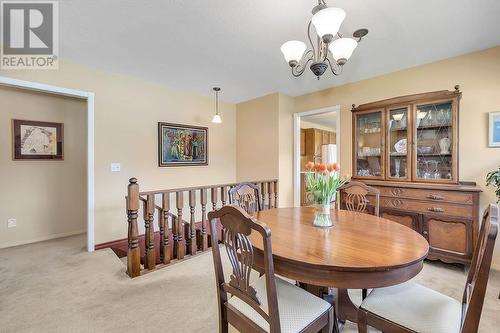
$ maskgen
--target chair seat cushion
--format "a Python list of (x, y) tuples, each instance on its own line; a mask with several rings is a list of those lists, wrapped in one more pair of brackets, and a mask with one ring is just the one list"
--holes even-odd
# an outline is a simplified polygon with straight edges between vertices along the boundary
[(410, 281), (399, 285), (385, 288), (374, 289), (361, 304), (361, 308), (395, 323), (417, 332), (448, 333), (456, 333), (460, 332), (462, 309), (462, 305), (459, 301), (413, 282)]
[[(299, 332), (327, 311), (331, 306), (329, 303), (322, 299), (313, 295), (302, 289), (275, 276), (281, 331), (283, 333), (291, 333)], [(237, 297), (232, 296), (227, 302), (267, 332), (271, 331), (268, 322), (259, 314), (247, 304)], [(267, 312), (267, 295), (266, 290), (265, 275), (255, 281), (252, 285), (255, 289), (262, 308)]]

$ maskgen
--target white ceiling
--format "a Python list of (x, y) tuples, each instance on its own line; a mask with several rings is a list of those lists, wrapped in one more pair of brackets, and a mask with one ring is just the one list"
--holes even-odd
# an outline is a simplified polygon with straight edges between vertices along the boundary
[(311, 16), (310, 11), (317, 1), (309, 0), (295, 1), (285, 0), (162, 0), (61, 0), (60, 5), (60, 50), (61, 58), (95, 67), (126, 74), (206, 95), (212, 95), (211, 87), (218, 85), (222, 87), (221, 99), (230, 102), (239, 102), (277, 91), (294, 96), (486, 48), (500, 45), (500, 0), (335, 0), (327, 3), (343, 8), (348, 13), (340, 32), (350, 35), (356, 28), (367, 27), (370, 32), (356, 50), (341, 76), (335, 77), (329, 72), (318, 81), (308, 69), (300, 79), (292, 77), (280, 51), (281, 44), (290, 39), (306, 40), (306, 27)]
[(337, 116), (335, 111), (331, 112), (304, 116), (301, 117), (301, 121), (305, 121), (316, 125), (327, 127), (334, 129), (336, 129), (336, 122)]

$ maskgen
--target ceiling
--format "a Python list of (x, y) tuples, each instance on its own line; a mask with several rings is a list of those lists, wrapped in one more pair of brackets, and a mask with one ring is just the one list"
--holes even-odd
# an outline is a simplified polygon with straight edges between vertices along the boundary
[(331, 112), (304, 116), (301, 117), (301, 121), (305, 121), (309, 123), (333, 129), (336, 129), (336, 125), (337, 115), (335, 111)]
[(478, 50), (500, 45), (500, 0), (434, 0), (430, 1), (400, 0), (346, 0), (326, 1), (331, 5), (339, 6), (348, 12), (340, 33), (351, 34), (356, 28), (367, 27), (370, 32), (356, 50), (341, 76), (335, 77), (329, 72), (318, 81), (308, 69), (300, 79), (292, 77), (280, 51), (281, 43), (291, 39), (306, 41), (306, 28), (311, 15), (310, 10), (318, 2), (311, 0), (294, 1), (286, 0), (171, 0), (167, 1), (153, 0), (144, 1), (130, 0), (64, 0), (60, 2), (60, 58), (98, 68), (129, 75), (210, 96), (212, 86), (222, 86), (221, 99), (228, 102), (239, 102), (278, 91), (294, 96)]

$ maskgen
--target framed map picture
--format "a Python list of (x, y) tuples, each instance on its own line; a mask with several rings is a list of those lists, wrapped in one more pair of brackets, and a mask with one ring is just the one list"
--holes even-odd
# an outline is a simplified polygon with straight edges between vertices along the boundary
[(500, 147), (500, 112), (490, 112), (489, 115), (489, 147)]
[(160, 167), (185, 166), (193, 166), (208, 165), (208, 128), (177, 124), (158, 122), (158, 158)]
[(63, 124), (59, 123), (36, 121), (13, 119), (12, 122), (13, 144), (13, 160), (63, 160), (63, 151), (64, 141)]

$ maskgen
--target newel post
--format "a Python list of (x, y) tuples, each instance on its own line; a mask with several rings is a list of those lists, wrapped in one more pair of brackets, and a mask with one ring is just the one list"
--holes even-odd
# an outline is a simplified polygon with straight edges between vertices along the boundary
[(131, 178), (129, 181), (128, 190), (128, 194), (126, 202), (128, 222), (128, 240), (127, 263), (127, 274), (132, 278), (140, 275), (140, 252), (138, 234), (138, 227), (137, 223), (139, 204), (139, 186), (136, 178)]

